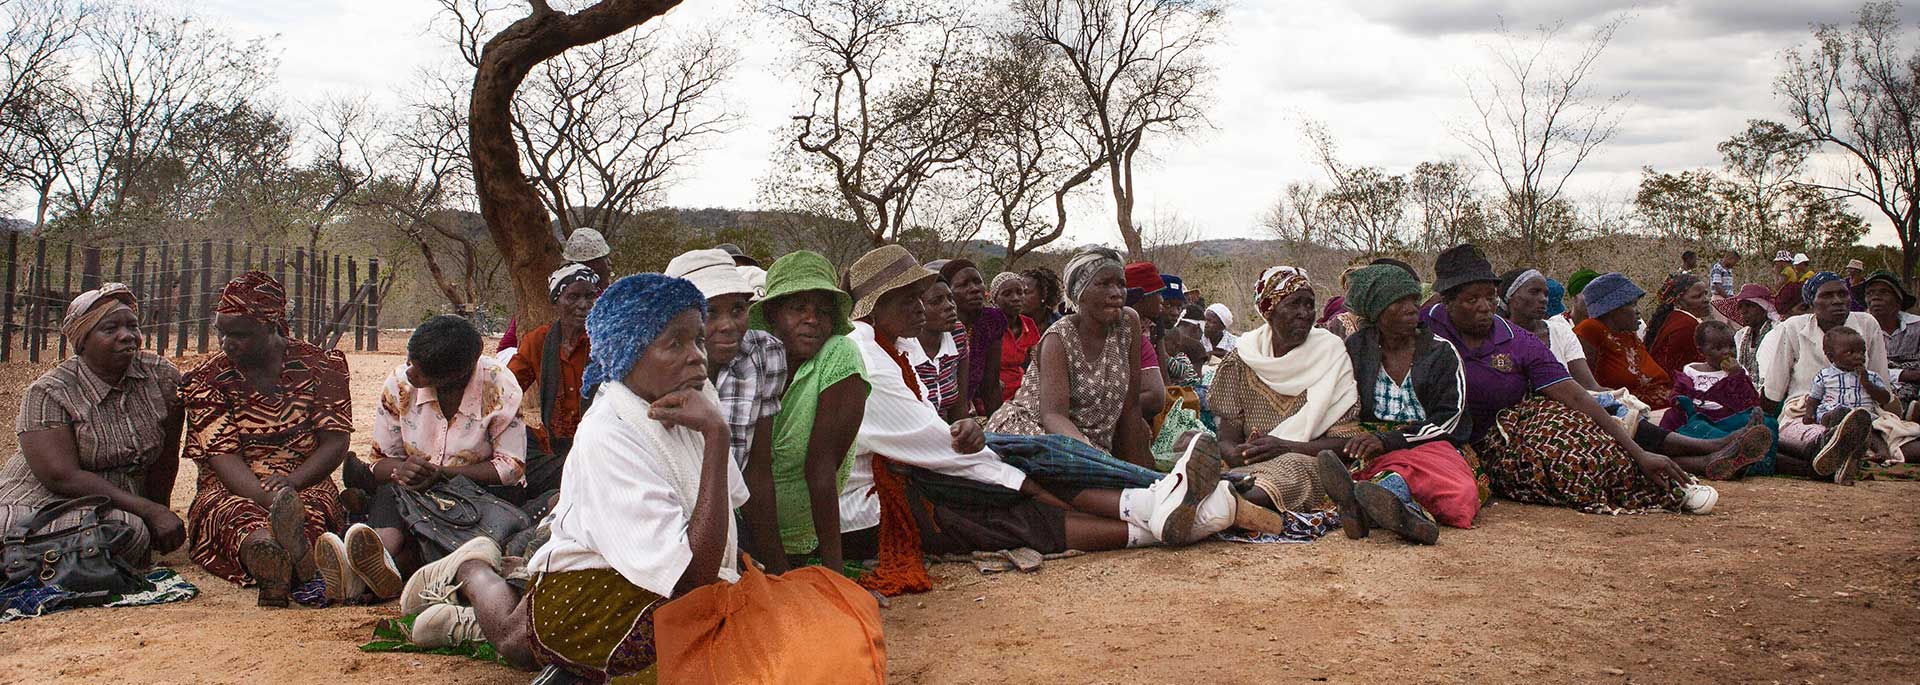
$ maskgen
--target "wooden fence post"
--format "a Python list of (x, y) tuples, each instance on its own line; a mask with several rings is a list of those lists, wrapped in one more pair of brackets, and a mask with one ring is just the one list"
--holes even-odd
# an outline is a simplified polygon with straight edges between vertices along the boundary
[(15, 231), (7, 231), (7, 265), (4, 283), (5, 288), (4, 293), (0, 295), (0, 362), (9, 361), (11, 357), (13, 339), (15, 299), (16, 273), (19, 265), (18, 252), (19, 233)]
[(273, 251), (270, 246), (268, 247), (263, 247), (264, 257), (271, 266), (276, 281), (285, 289), (288, 282), (286, 277), (285, 249), (281, 249), (281, 255), (280, 259), (276, 260), (272, 257)]
[(115, 263), (113, 275), (113, 282), (126, 283), (124, 270), (125, 266), (126, 249), (123, 242), (116, 250)]
[[(352, 316), (351, 320), (355, 338), (355, 351), (364, 351), (366, 342), (364, 324), (364, 300), (360, 300), (352, 305)], [(357, 290), (363, 285), (359, 277), (359, 270), (357, 257), (350, 256), (347, 260), (348, 278), (349, 283)]]
[[(146, 285), (147, 245), (140, 245), (137, 249), (132, 277), (132, 286), (136, 302), (140, 303), (140, 311), (145, 312), (151, 311), (149, 295)], [(142, 347), (144, 348), (149, 337), (144, 330), (142, 336)]]
[(35, 237), (35, 263), (29, 275), (28, 301), (29, 315), (28, 327), (29, 361), (38, 362), (45, 341), (43, 328), (47, 309), (50, 305), (44, 301), (43, 293), (45, 284), (45, 237)]
[(308, 261), (306, 252), (304, 247), (296, 247), (294, 253), (293, 274), (294, 282), (288, 291), (292, 297), (291, 313), (292, 319), (291, 323), (294, 334), (301, 337), (311, 337), (305, 335), (304, 320), (303, 316), (306, 303), (306, 281)]
[(212, 275), (213, 253), (211, 239), (203, 239), (201, 247), (199, 308), (199, 331), (197, 351), (205, 355), (209, 347), (213, 304), (211, 279)]
[[(65, 245), (64, 251), (63, 282), (62, 286), (64, 298), (70, 300), (76, 294), (73, 287), (73, 246), (70, 242)], [(68, 339), (62, 334), (59, 345), (59, 358), (64, 360), (67, 356)], [(49, 309), (53, 308), (50, 302)]]
[(91, 246), (83, 248), (82, 277), (80, 289), (84, 291), (99, 288), (102, 282), (102, 264), (100, 248)]
[(193, 286), (192, 271), (193, 267), (191, 242), (183, 241), (180, 247), (181, 262), (178, 280), (176, 284), (177, 301), (176, 305), (178, 325), (174, 356), (183, 357), (186, 352), (192, 317), (192, 294), (190, 290)]
[(367, 315), (368, 339), (368, 350), (378, 352), (380, 335), (379, 322), (380, 303), (381, 299), (379, 271), (380, 261), (378, 257), (370, 257), (368, 262), (369, 272), (369, 279), (372, 289), (367, 299), (368, 311)]
[(224, 259), (223, 280), (220, 282), (223, 288), (226, 283), (231, 282), (236, 275), (235, 270), (234, 253), (234, 241), (230, 238), (225, 241), (224, 252)]
[(171, 247), (169, 243), (162, 242), (159, 259), (155, 269), (155, 279), (158, 283), (152, 309), (155, 315), (157, 332), (155, 352), (164, 355), (169, 346), (171, 329), (170, 322), (172, 311), (172, 300), (168, 299), (177, 279), (172, 272)]

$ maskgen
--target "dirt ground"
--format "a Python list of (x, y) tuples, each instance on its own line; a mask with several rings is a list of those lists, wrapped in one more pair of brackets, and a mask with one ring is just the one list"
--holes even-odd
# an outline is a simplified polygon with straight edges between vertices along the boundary
[[(1920, 521), (1920, 484), (1868, 482), (1854, 487), (1770, 478), (1727, 484), (1714, 515), (1601, 517), (1503, 502), (1484, 511), (1474, 531), (1446, 530), (1436, 547), (1417, 548), (1378, 538), (1352, 542), (1336, 535), (1312, 544), (1259, 546), (1212, 542), (1181, 550), (1134, 550), (1055, 561), (1034, 575), (981, 576), (967, 566), (938, 565), (936, 591), (897, 599), (885, 614), (892, 681), (904, 683), (1366, 682), (1851, 683), (1920, 682)], [(393, 605), (316, 610), (256, 608), (252, 593), (208, 577), (177, 551), (164, 559), (202, 589), (201, 598), (155, 607), (77, 610), (0, 626), (0, 682), (287, 683), (520, 683), (530, 676), (503, 667), (451, 657), (358, 652), (376, 620), (395, 614)], [(351, 355), (356, 395), (366, 407), (399, 355)], [(0, 364), (0, 405), (10, 405), (41, 368)], [(183, 513), (192, 493), (193, 468), (185, 466), (173, 499)], [(0, 438), (0, 456), (14, 452), (10, 433)], [(372, 413), (356, 412), (363, 429)]]

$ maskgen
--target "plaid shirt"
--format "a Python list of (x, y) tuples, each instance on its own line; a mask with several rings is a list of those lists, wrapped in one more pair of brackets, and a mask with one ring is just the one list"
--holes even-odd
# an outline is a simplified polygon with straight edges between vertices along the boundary
[(1413, 375), (1409, 372), (1407, 384), (1394, 382), (1383, 368), (1379, 373), (1376, 379), (1374, 396), (1376, 404), (1374, 413), (1377, 418), (1384, 421), (1413, 423), (1426, 421), (1426, 415), (1411, 384)]
[(1709, 282), (1712, 297), (1731, 297), (1735, 294), (1734, 283), (1734, 278), (1732, 270), (1717, 261), (1711, 264)]
[(786, 352), (782, 343), (770, 333), (751, 329), (743, 336), (738, 353), (730, 364), (721, 370), (714, 381), (722, 412), (730, 428), (730, 451), (741, 469), (746, 466), (756, 424), (762, 419), (772, 417), (779, 413), (788, 373)]
[[(1816, 373), (1808, 392), (1809, 397), (1816, 398), (1819, 402), (1816, 418), (1823, 417), (1833, 410), (1858, 408), (1873, 409), (1878, 405), (1865, 391), (1857, 375), (1840, 369), (1836, 366), (1827, 366)], [(1868, 371), (1867, 376), (1875, 386), (1886, 389), (1886, 383), (1877, 372)]]

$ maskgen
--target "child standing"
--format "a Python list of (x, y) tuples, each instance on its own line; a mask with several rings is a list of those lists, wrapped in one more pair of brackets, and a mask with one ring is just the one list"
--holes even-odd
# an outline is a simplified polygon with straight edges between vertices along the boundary
[(1831, 363), (1815, 375), (1804, 402), (1815, 404), (1801, 420), (1789, 422), (1781, 426), (1781, 440), (1805, 446), (1822, 445), (1812, 462), (1816, 473), (1832, 472), (1836, 483), (1851, 485), (1858, 473), (1860, 460), (1865, 456), (1872, 430), (1873, 415), (1892, 397), (1885, 380), (1865, 367), (1866, 349), (1865, 340), (1857, 330), (1847, 326), (1839, 326), (1827, 331), (1823, 338), (1823, 349)]

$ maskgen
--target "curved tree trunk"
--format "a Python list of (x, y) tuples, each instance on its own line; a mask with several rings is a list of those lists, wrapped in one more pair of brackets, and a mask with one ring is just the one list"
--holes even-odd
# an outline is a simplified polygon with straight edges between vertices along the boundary
[(552, 222), (536, 190), (521, 170), (518, 146), (512, 130), (512, 103), (516, 90), (534, 66), (571, 48), (593, 43), (644, 23), (677, 6), (681, 0), (604, 0), (575, 14), (553, 11), (544, 0), (530, 0), (532, 14), (511, 24), (487, 41), (481, 54), (470, 102), (469, 134), (476, 193), (489, 232), (506, 261), (521, 316), (532, 321), (545, 321), (554, 314), (546, 292), (546, 276), (561, 263), (561, 246), (552, 229)]

